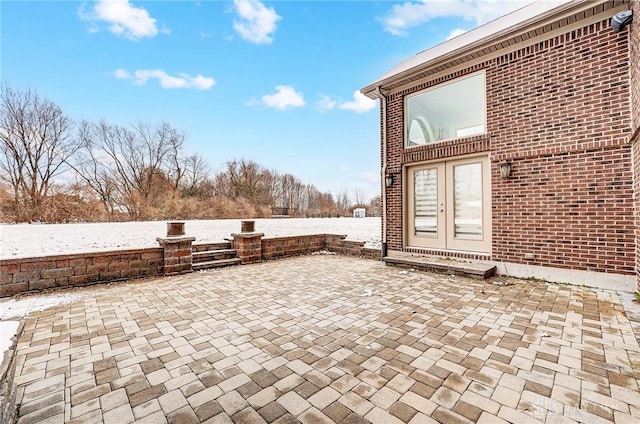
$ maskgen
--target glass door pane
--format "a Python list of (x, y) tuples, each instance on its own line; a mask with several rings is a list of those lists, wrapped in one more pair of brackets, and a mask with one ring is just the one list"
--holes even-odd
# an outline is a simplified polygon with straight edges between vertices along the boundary
[(474, 240), (481, 240), (483, 233), (483, 182), (482, 163), (478, 162), (466, 164), (453, 166), (453, 203), (454, 211), (453, 215), (454, 221), (454, 237), (459, 239)]
[(408, 247), (454, 250), (473, 252), (491, 252), (491, 199), (489, 167), (489, 159), (487, 155), (418, 165), (407, 169), (406, 213), (405, 242)]
[(423, 169), (414, 171), (414, 223), (415, 235), (437, 238), (438, 229), (437, 216), (438, 175), (437, 168)]

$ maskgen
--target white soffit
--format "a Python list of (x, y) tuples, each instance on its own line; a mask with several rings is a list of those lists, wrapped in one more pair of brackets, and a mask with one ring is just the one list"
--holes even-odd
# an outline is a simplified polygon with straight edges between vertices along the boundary
[(595, 0), (539, 0), (449, 40), (423, 51), (401, 63), (361, 90), (365, 94), (371, 97), (376, 97), (374, 92), (378, 86), (382, 86), (386, 83), (408, 76), (419, 68), (425, 69), (431, 63), (441, 61), (447, 58), (454, 60), (456, 55), (470, 53), (474, 48), (479, 47), (493, 40), (497, 40), (507, 35), (533, 29), (537, 24), (557, 15), (561, 15), (565, 12), (580, 8), (580, 6), (591, 7), (603, 3), (624, 3), (622, 2)]

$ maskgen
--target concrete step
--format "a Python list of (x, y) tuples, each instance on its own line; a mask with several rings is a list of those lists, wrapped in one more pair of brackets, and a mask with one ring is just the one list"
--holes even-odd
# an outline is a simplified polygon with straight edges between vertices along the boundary
[(222, 267), (237, 265), (241, 263), (241, 258), (231, 258), (229, 259), (222, 259), (203, 262), (195, 263), (191, 264), (194, 271), (198, 271), (200, 270), (217, 268)]
[(192, 261), (194, 264), (197, 263), (213, 261), (227, 259), (231, 259), (236, 257), (236, 250), (232, 249), (220, 249), (218, 250), (210, 250), (197, 252), (193, 252)]
[(232, 247), (230, 242), (215, 242), (217, 243), (194, 244), (192, 247), (193, 252), (200, 252), (205, 251), (218, 250), (231, 249)]
[(431, 272), (466, 276), (474, 278), (486, 279), (494, 275), (497, 268), (493, 265), (474, 262), (456, 258), (449, 258), (421, 255), (403, 252), (395, 252), (388, 252), (388, 256), (384, 257), (383, 260), (385, 264), (405, 268), (412, 268), (417, 270)]

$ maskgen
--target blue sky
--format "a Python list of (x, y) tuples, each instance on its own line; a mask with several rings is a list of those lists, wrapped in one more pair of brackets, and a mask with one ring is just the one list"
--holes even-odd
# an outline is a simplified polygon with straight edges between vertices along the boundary
[(165, 120), (187, 134), (186, 153), (200, 153), (216, 172), (228, 161), (244, 157), (268, 168), (291, 174), (325, 192), (353, 194), (357, 190), (369, 197), (379, 195), (379, 103), (360, 96), (357, 91), (406, 58), (530, 2), (517, 0), (355, 1), (136, 1), (132, 0), (76, 1), (5, 1), (0, 1), (0, 79), (14, 87), (32, 89), (57, 103), (74, 120), (106, 121), (124, 126), (140, 120), (152, 124)]

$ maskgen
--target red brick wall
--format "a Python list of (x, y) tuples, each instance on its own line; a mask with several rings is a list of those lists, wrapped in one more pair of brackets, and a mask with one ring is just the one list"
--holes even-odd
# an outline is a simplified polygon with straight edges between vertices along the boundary
[(632, 103), (632, 112), (633, 128), (634, 132), (640, 129), (640, 0), (631, 0), (630, 5), (634, 15), (632, 25), (621, 34), (628, 32), (630, 43), (630, 62), (634, 65), (630, 67), (630, 75), (632, 83), (631, 95)]
[(633, 135), (632, 138), (634, 186), (635, 198), (636, 261), (637, 283), (637, 288), (640, 292), (640, 0), (632, 0), (631, 5), (634, 14), (634, 18), (632, 24), (628, 29), (630, 40), (630, 63), (634, 65), (630, 67), (631, 89), (631, 102)]
[(318, 234), (316, 235), (293, 236), (262, 239), (262, 259), (268, 260), (308, 254), (324, 250), (348, 256), (362, 257), (377, 260), (381, 260), (381, 253), (379, 249), (364, 248), (365, 242), (351, 241), (343, 240), (347, 237), (342, 235)]
[[(630, 133), (628, 41), (626, 33), (615, 33), (609, 27), (608, 21), (602, 21), (438, 79), (420, 84), (388, 97), (388, 151), (390, 168), (400, 173), (403, 165), (431, 159), (484, 151), (489, 152), (492, 162), (492, 260), (574, 269), (629, 274), (634, 272), (635, 242), (633, 218), (633, 189), (631, 167), (631, 149), (628, 143)], [(486, 71), (488, 135), (403, 150), (403, 103), (405, 95), (478, 70)], [(402, 249), (402, 183), (397, 175), (396, 184), (389, 192), (389, 249)], [(497, 163), (506, 157), (513, 162), (513, 178), (500, 179)], [(525, 259), (526, 253), (535, 255), (535, 259)]]
[(261, 233), (243, 233), (239, 234), (233, 234), (233, 249), (235, 249), (237, 253), (237, 257), (240, 258), (243, 264), (258, 262), (262, 260), (261, 251), (261, 241), (263, 234)]
[(173, 275), (192, 272), (192, 267), (193, 253), (192, 244), (195, 239), (194, 237), (177, 237), (172, 240), (168, 238), (162, 239), (158, 239), (163, 247), (163, 256), (164, 264), (163, 271), (164, 275)]
[(32, 291), (39, 291), (58, 287), (81, 286), (140, 277), (162, 275), (163, 271), (163, 248), (149, 248), (112, 252), (105, 252), (4, 260), (0, 261), (0, 297), (10, 296), (21, 292)]
[(402, 234), (403, 216), (402, 212), (403, 204), (402, 190), (403, 184), (402, 164), (403, 142), (403, 98), (400, 94), (387, 97), (387, 126), (386, 130), (387, 140), (387, 174), (394, 175), (394, 185), (390, 188), (386, 188), (387, 230), (387, 244), (389, 249), (400, 249), (403, 242)]
[(296, 236), (262, 239), (261, 251), (262, 259), (268, 260), (285, 257), (303, 255), (322, 250), (325, 248), (325, 234), (318, 235)]

